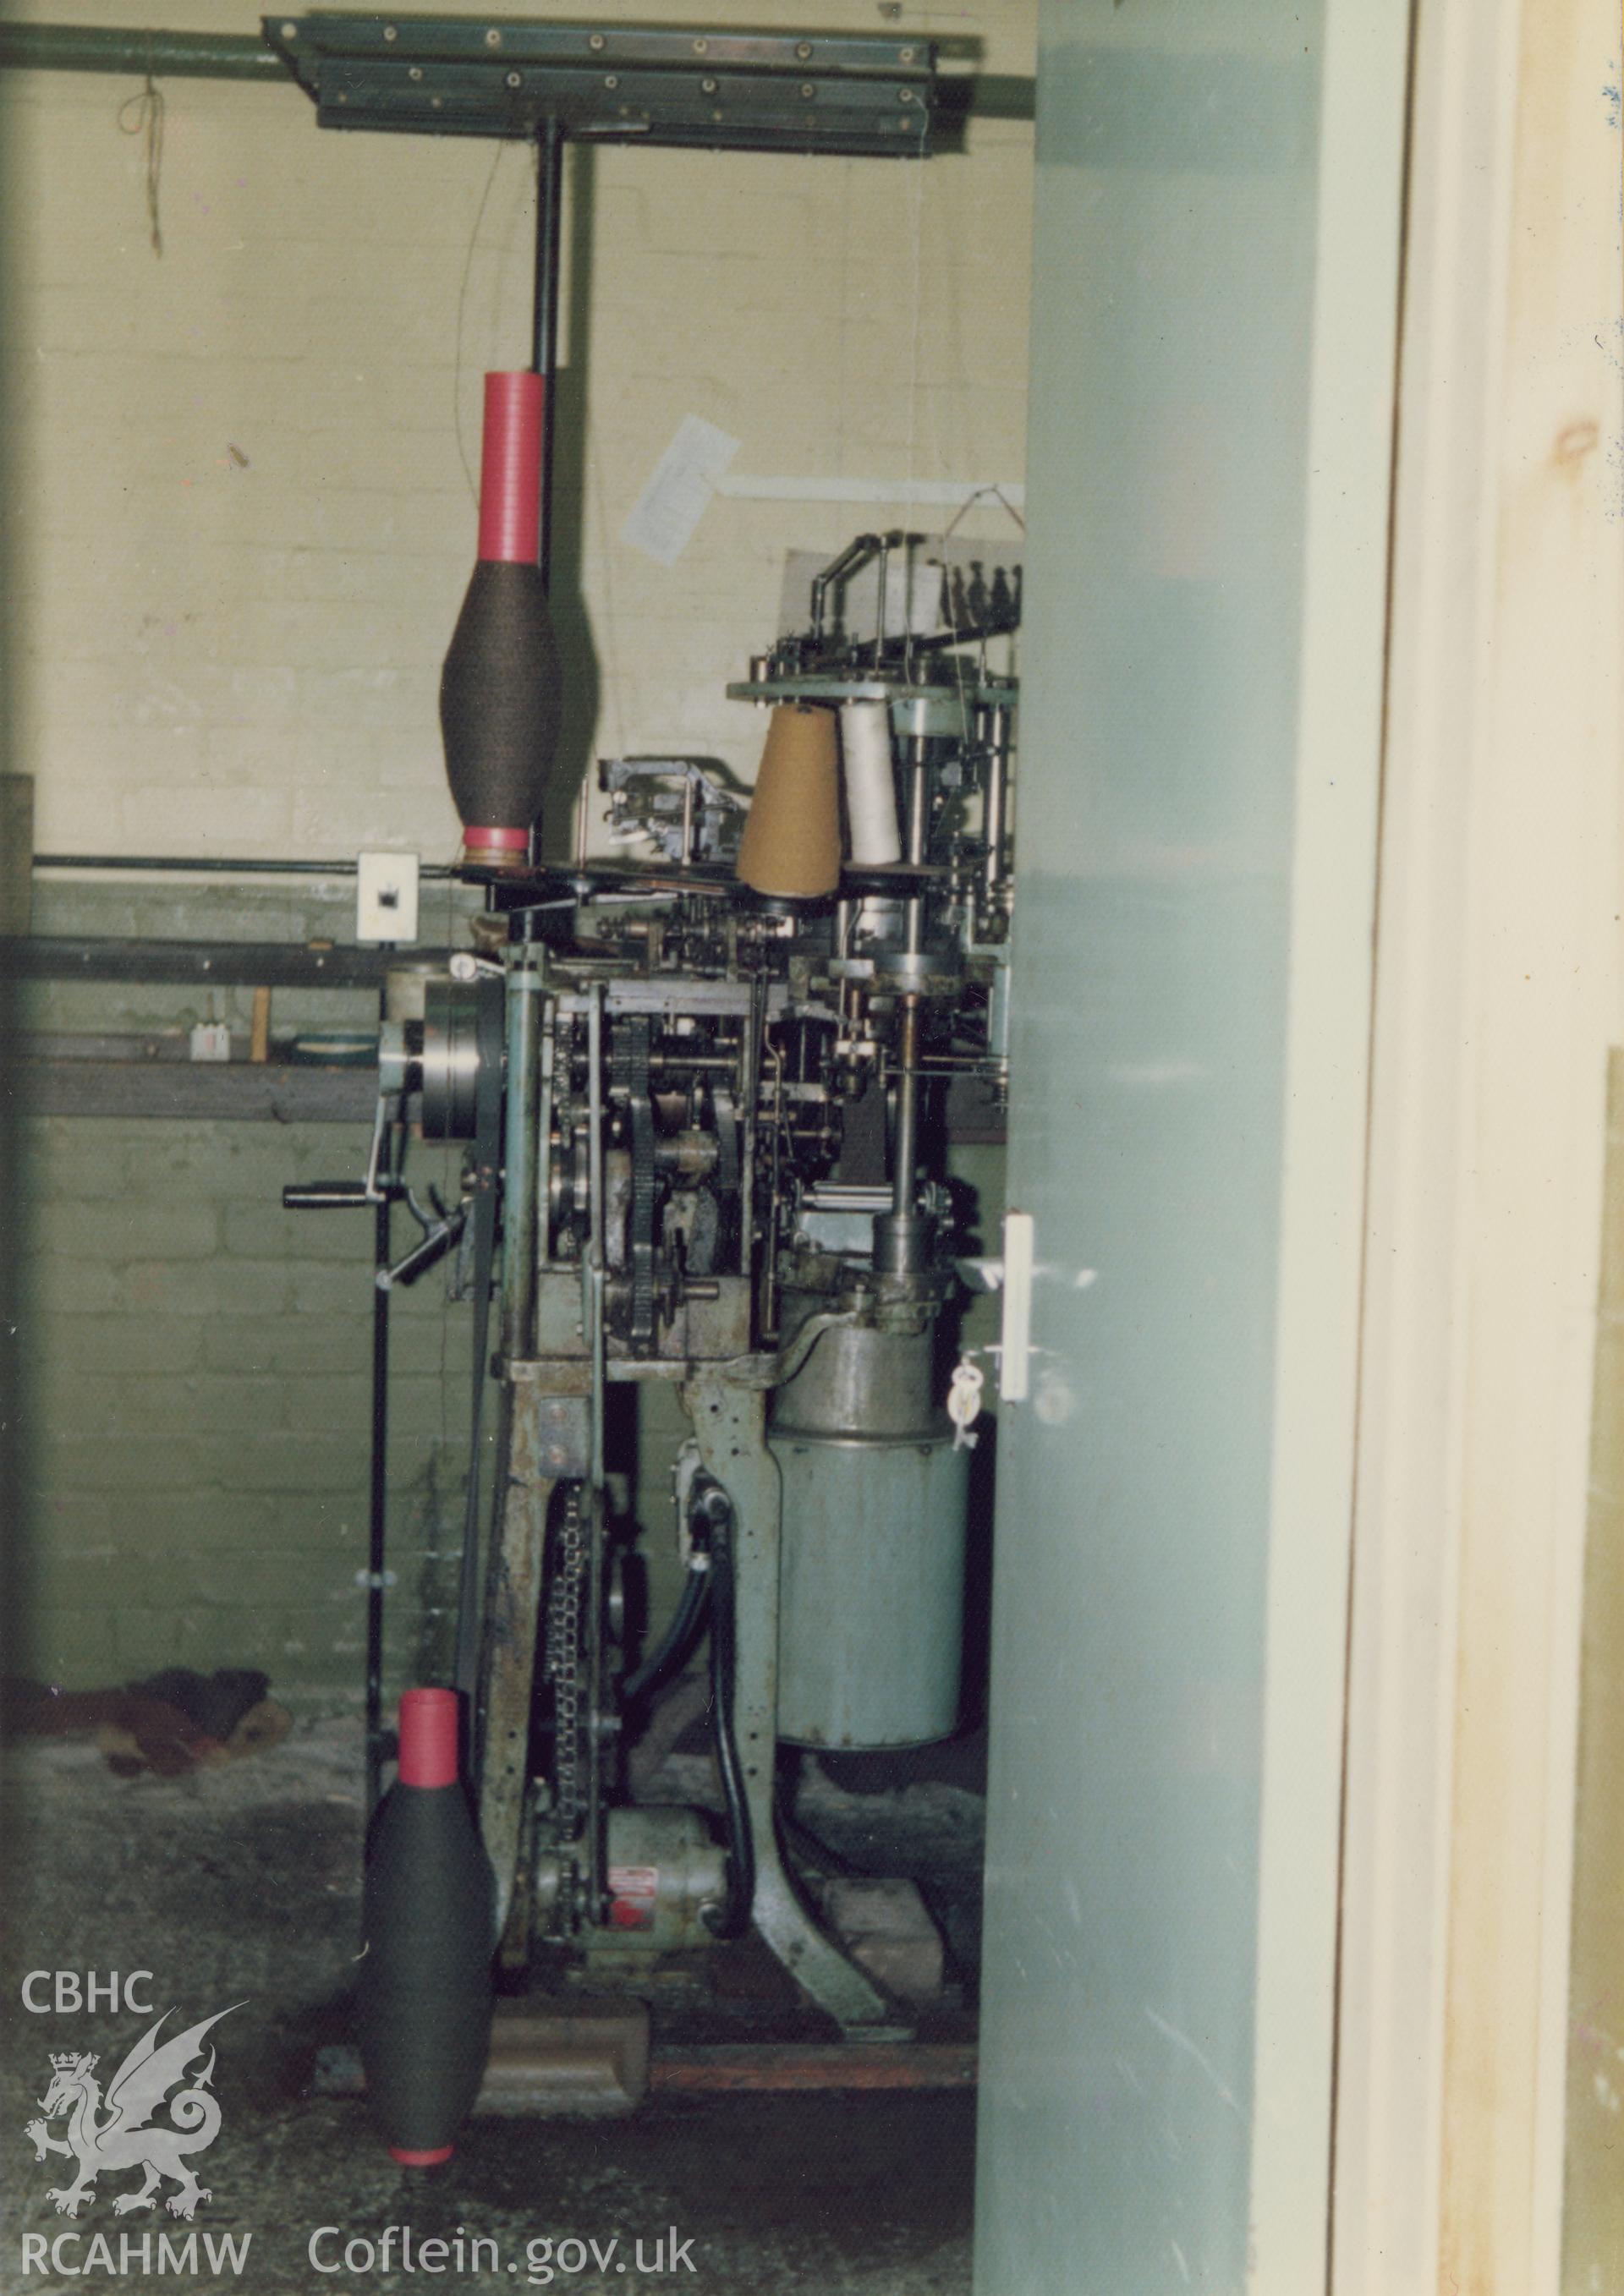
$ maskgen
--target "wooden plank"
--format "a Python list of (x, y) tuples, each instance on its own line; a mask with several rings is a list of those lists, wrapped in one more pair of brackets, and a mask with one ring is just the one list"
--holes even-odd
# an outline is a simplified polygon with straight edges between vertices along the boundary
[(977, 2049), (974, 2042), (924, 2043), (889, 2043), (713, 2045), (661, 2048), (650, 2064), (649, 2087), (653, 2091), (694, 2093), (718, 2091), (933, 2089), (973, 2087), (977, 2079)]
[[(510, 2013), (504, 2005), (497, 2013), (486, 2083), (473, 2109), (475, 2114), (629, 2110), (644, 2094), (754, 2094), (791, 2091), (941, 2090), (975, 2087), (978, 2047), (973, 2040), (820, 2043), (777, 2042), (709, 2045), (661, 2044), (649, 2055), (645, 2024), (639, 2038), (634, 2025), (639, 2005), (623, 2005), (618, 2018), (605, 2004), (595, 2021), (576, 2014)], [(365, 2082), (358, 2054), (351, 2046), (335, 2044), (320, 2052), (313, 2083), (318, 2095), (344, 2096), (364, 2095)], [(629, 2070), (619, 2070), (610, 2061), (617, 2050), (630, 2057)]]

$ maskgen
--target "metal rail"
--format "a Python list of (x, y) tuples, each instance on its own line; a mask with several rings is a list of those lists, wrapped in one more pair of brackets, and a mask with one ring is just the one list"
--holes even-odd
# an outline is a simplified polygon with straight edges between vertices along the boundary
[(449, 952), (435, 949), (217, 940), (175, 940), (38, 935), (0, 938), (0, 980), (169, 982), (211, 987), (376, 988), (390, 969), (404, 964), (445, 965)]
[(124, 75), (243, 79), (286, 86), (292, 85), (284, 60), (258, 36), (171, 31), (129, 27), (11, 22), (0, 24), (0, 69), (92, 71)]
[[(0, 22), (0, 69), (97, 72), (120, 76), (232, 79), (286, 87), (295, 84), (284, 58), (258, 36), (150, 29), (134, 26)], [(956, 72), (938, 78), (933, 107), (939, 144), (950, 141), (967, 119), (1029, 120), (1034, 117), (1035, 83), (1025, 77)]]
[[(34, 871), (77, 871), (103, 873), (211, 875), (226, 877), (252, 876), (355, 877), (358, 871), (357, 858), (323, 859), (197, 856), (176, 857), (125, 855), (47, 853), (34, 855), (31, 865)], [(447, 881), (459, 873), (448, 864), (420, 863), (419, 876), (423, 882)]]

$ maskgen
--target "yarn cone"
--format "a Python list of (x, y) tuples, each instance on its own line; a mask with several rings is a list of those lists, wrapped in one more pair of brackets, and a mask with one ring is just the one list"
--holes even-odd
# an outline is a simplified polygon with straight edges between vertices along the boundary
[(841, 869), (839, 763), (834, 713), (830, 709), (783, 705), (773, 709), (763, 755), (735, 865), (738, 880), (766, 896), (788, 899), (820, 899), (837, 889)]
[(471, 861), (523, 863), (539, 816), (558, 740), (561, 709), (561, 664), (538, 563), (540, 479), (545, 385), (537, 373), (522, 372), (486, 374), (479, 554), (443, 668), (439, 706), (447, 779), (464, 831), (464, 852)]
[(364, 1953), (358, 1977), (359, 2040), (369, 2103), (392, 2155), (404, 2165), (428, 2168), (451, 2157), (455, 2135), (478, 2094), (488, 2053), (496, 1939), (494, 1876), (458, 1773), (459, 1700), (451, 1690), (413, 1689), (401, 1697), (398, 1778), (379, 1806), (369, 1838), (363, 1890)]

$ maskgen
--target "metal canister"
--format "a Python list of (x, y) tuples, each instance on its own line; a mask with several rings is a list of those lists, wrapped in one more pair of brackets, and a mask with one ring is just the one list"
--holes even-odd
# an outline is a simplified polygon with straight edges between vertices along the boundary
[(964, 1628), (968, 1451), (954, 1448), (952, 1429), (933, 1397), (934, 1317), (916, 1330), (857, 1326), (829, 1329), (775, 1398), (769, 1439), (783, 1481), (778, 1718), (780, 1736), (800, 1744), (856, 1750), (923, 1744), (951, 1734), (958, 1720)]

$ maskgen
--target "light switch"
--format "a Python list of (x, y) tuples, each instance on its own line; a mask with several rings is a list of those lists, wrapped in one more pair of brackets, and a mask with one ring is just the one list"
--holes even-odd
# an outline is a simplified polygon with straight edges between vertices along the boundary
[(415, 853), (374, 851), (359, 854), (357, 875), (357, 939), (359, 944), (412, 944), (417, 939), (419, 900), (419, 856)]

